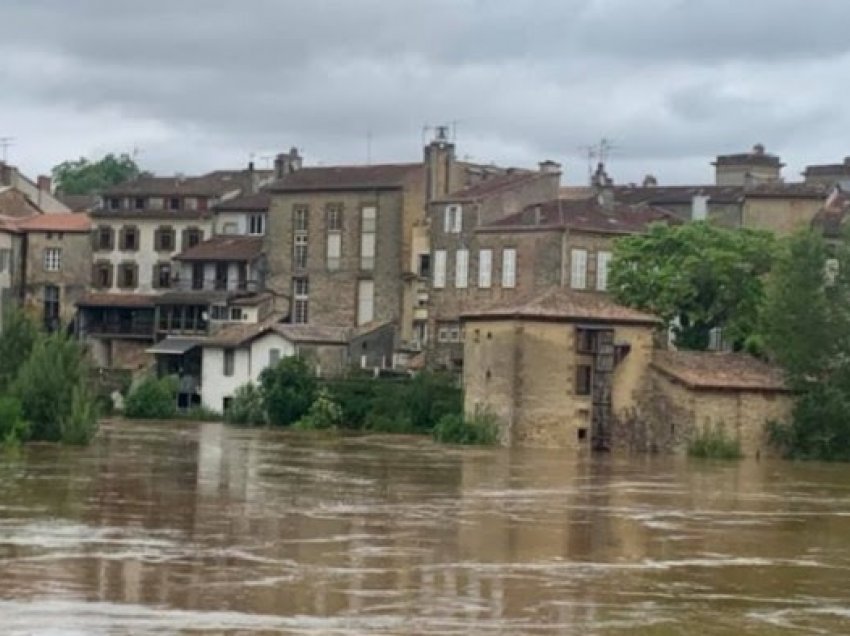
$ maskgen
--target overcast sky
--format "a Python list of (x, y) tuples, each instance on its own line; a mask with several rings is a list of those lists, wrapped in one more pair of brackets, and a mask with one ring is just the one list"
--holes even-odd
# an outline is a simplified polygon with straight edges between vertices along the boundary
[(244, 166), (252, 153), (261, 168), (267, 156), (294, 145), (301, 149), (308, 164), (354, 163), (375, 162), (416, 160), (421, 154), (423, 126), (454, 122), (459, 156), (507, 165), (530, 166), (547, 157), (563, 163), (568, 184), (585, 183), (588, 165), (580, 149), (607, 137), (615, 143), (608, 170), (617, 182), (639, 181), (649, 172), (663, 183), (710, 182), (713, 155), (747, 150), (757, 141), (784, 158), (786, 180), (796, 179), (805, 164), (840, 161), (850, 150), (846, 137), (850, 124), (849, 0), (259, 0), (0, 0), (0, 136), (15, 137), (8, 159), (33, 176), (68, 158), (137, 150), (137, 161), (146, 169), (165, 174)]

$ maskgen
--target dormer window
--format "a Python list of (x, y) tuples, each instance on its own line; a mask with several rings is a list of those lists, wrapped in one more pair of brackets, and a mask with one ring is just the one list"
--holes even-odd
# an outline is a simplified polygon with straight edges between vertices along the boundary
[(170, 197), (168, 200), (168, 209), (173, 210), (180, 210), (180, 197)]
[(121, 199), (119, 198), (113, 197), (108, 199), (108, 205), (109, 209), (113, 210), (117, 210), (121, 208)]
[(145, 204), (146, 202), (144, 198), (142, 197), (136, 197), (134, 200), (134, 208), (137, 210), (141, 210), (145, 208)]

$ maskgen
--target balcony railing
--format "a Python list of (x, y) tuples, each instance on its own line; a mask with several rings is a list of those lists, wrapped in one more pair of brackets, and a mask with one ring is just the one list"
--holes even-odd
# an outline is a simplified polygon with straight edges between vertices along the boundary
[(97, 321), (86, 324), (85, 329), (89, 334), (105, 335), (128, 336), (143, 336), (152, 337), (154, 333), (154, 321), (144, 321), (135, 322), (125, 321)]
[(251, 293), (262, 291), (262, 286), (259, 281), (253, 280), (211, 279), (174, 279), (168, 289), (172, 291), (179, 291), (183, 292), (200, 291), (253, 292)]

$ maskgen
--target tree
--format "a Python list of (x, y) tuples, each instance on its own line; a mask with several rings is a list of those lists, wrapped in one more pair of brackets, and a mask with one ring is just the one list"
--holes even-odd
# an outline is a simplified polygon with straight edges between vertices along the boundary
[(301, 358), (293, 356), (282, 359), (276, 366), (267, 368), (260, 374), (260, 381), (265, 400), (269, 424), (280, 426), (287, 426), (296, 422), (308, 412), (316, 397), (317, 384), (306, 362)]
[(38, 328), (33, 320), (21, 309), (10, 309), (5, 311), (0, 332), (0, 392), (4, 392), (14, 379), (21, 367), (29, 356), (38, 336)]
[(125, 401), (124, 413), (128, 418), (151, 419), (168, 419), (174, 417), (177, 407), (177, 396), (178, 384), (176, 378), (169, 376), (158, 378), (150, 374), (140, 381), (130, 392)]
[(775, 241), (770, 233), (750, 230), (730, 230), (699, 221), (675, 226), (653, 225), (647, 234), (626, 237), (616, 242), (609, 280), (611, 293), (618, 302), (658, 315), (673, 329), (678, 347), (690, 349), (704, 349), (708, 346), (711, 329), (723, 328), (724, 336), (739, 349), (755, 331), (759, 309), (764, 296), (764, 276), (771, 270), (775, 249)]
[(91, 161), (84, 157), (77, 160), (68, 160), (53, 167), (52, 173), (57, 192), (68, 195), (85, 194), (96, 194), (108, 187), (117, 184), (136, 178), (142, 174), (136, 162), (127, 154), (115, 155), (111, 153), (96, 161)]

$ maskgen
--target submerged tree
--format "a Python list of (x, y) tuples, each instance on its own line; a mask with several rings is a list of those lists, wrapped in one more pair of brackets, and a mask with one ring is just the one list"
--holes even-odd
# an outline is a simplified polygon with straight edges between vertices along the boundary
[(764, 277), (770, 270), (774, 259), (775, 241), (770, 233), (748, 230), (730, 230), (702, 222), (671, 226), (658, 224), (651, 227), (647, 234), (626, 237), (616, 242), (609, 280), (609, 285), (614, 298), (623, 304), (656, 314), (674, 331), (677, 346), (689, 349), (704, 349), (708, 347), (712, 329), (722, 328), (727, 339), (738, 349), (755, 333), (759, 308), (764, 296)]

